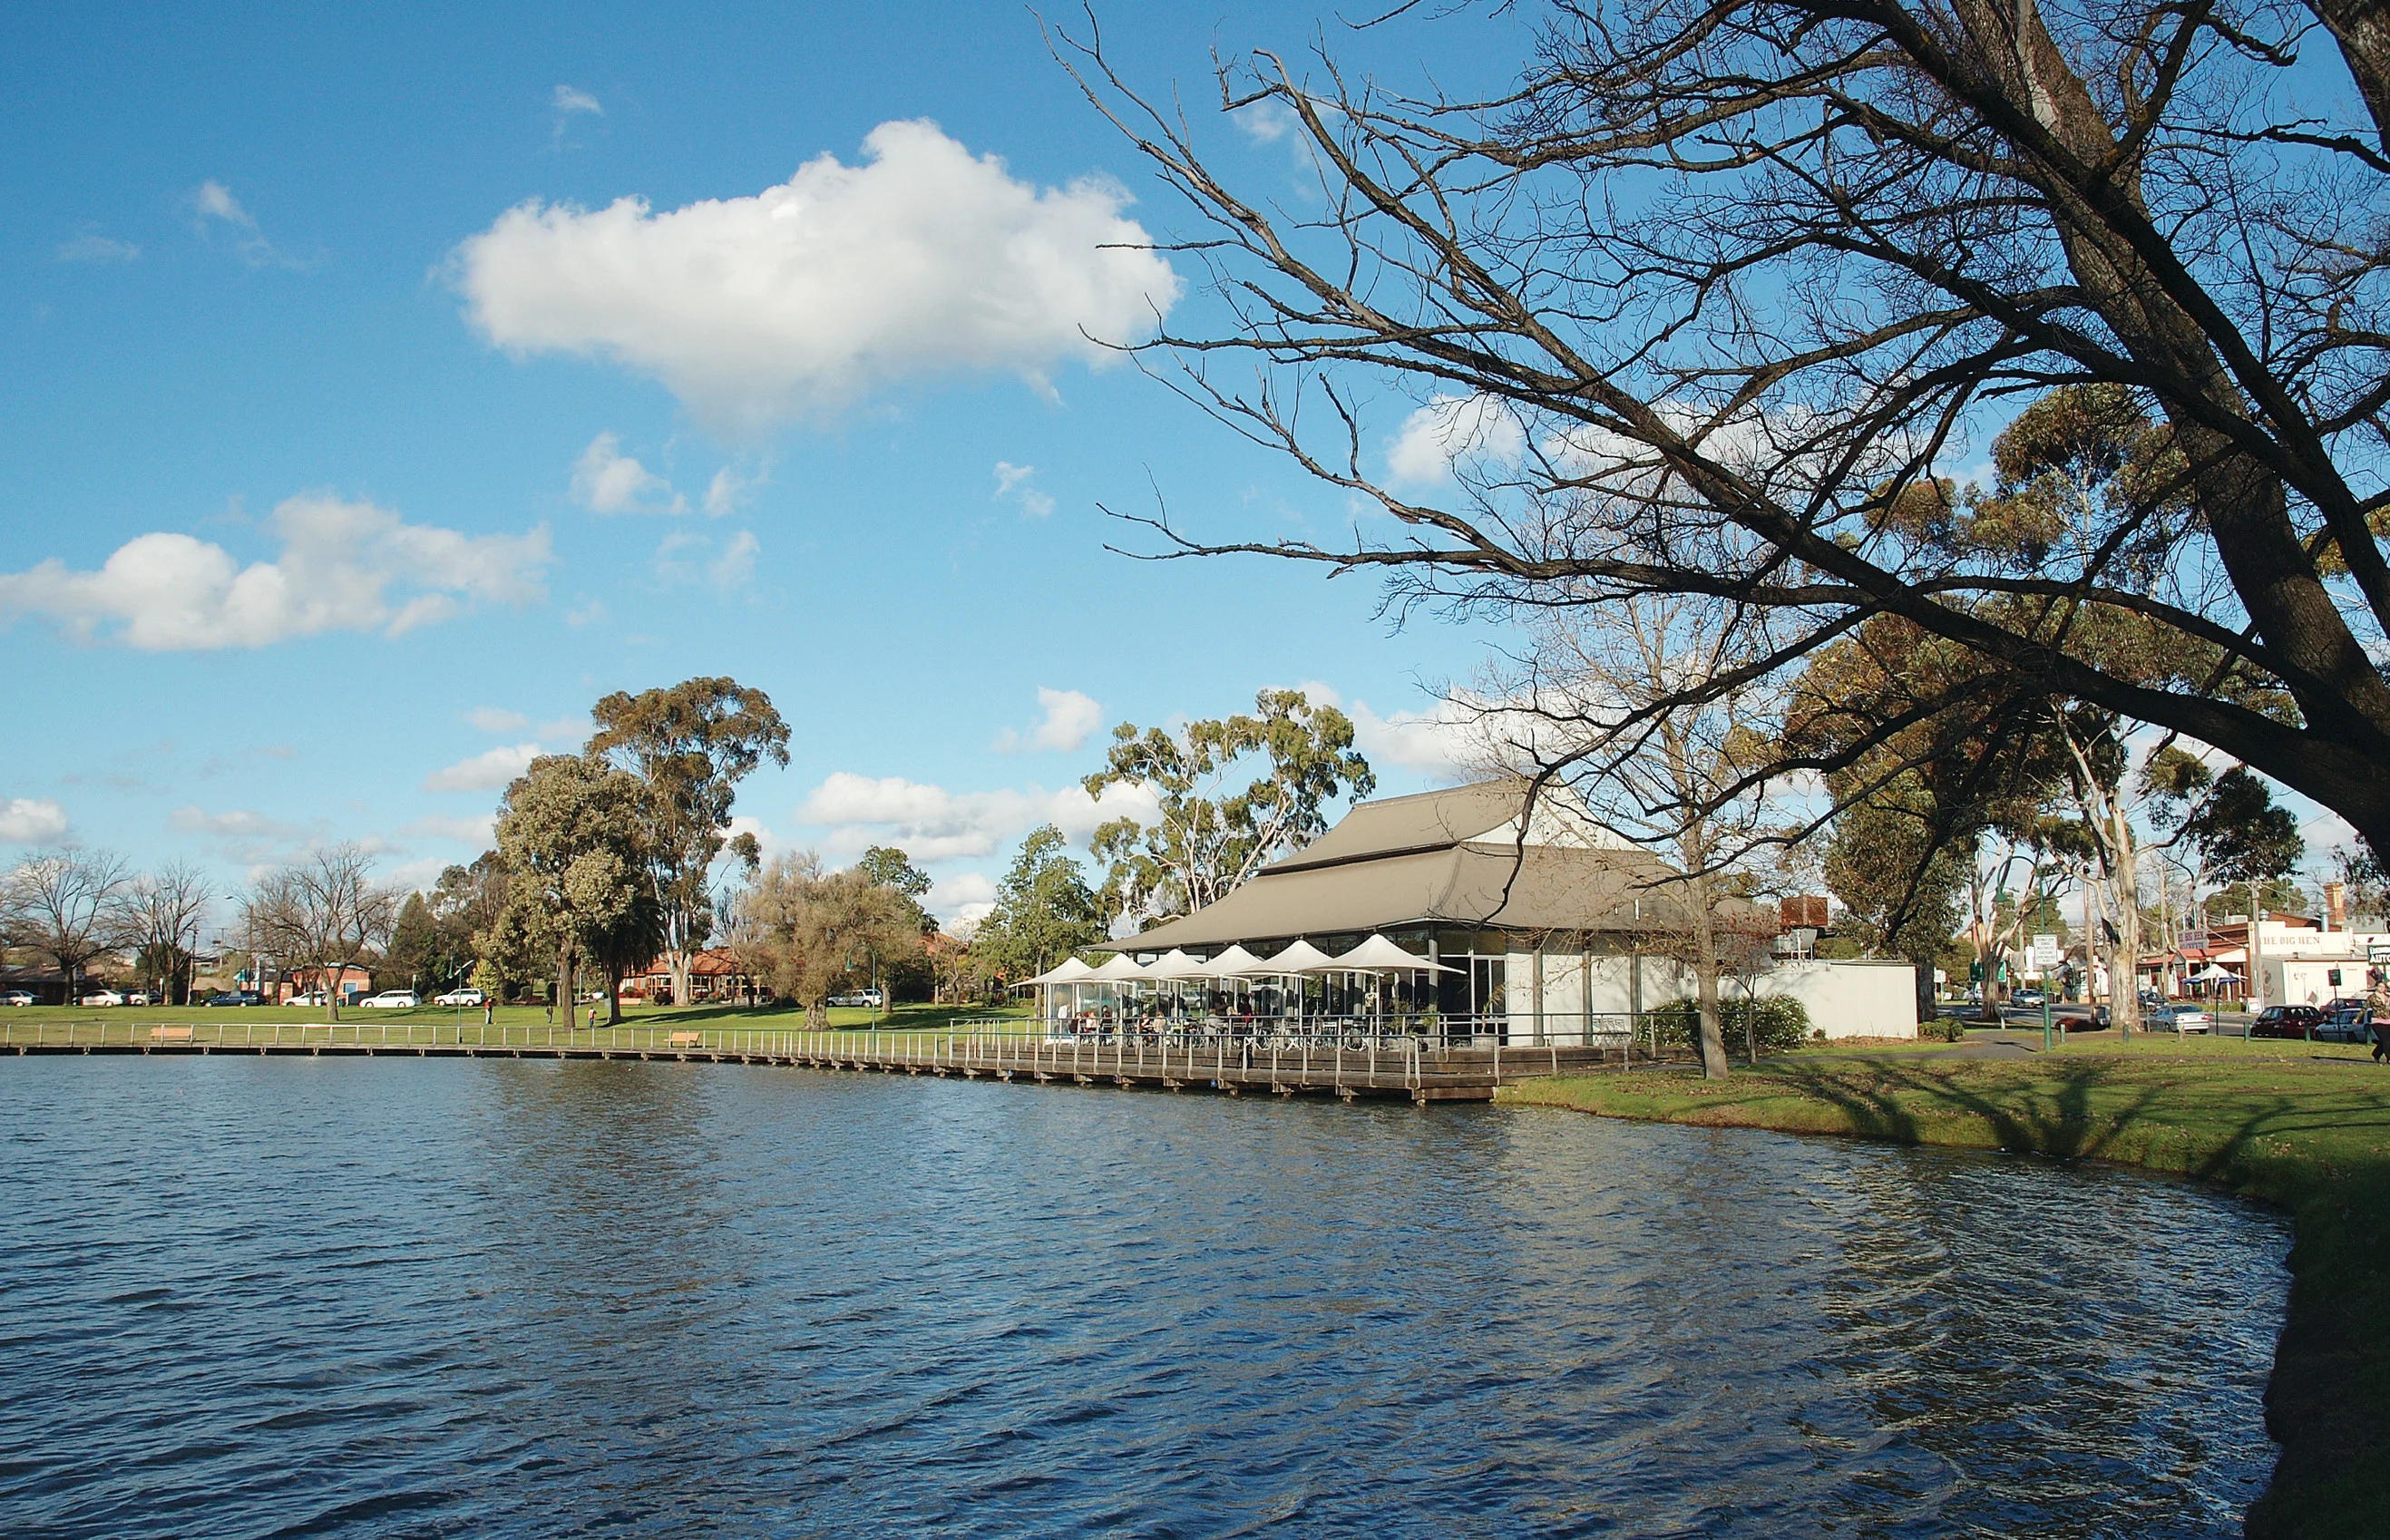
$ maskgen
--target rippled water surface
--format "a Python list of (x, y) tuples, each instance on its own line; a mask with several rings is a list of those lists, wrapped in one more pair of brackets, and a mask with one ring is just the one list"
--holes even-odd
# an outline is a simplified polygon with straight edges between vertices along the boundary
[(0, 1060), (0, 1534), (42, 1535), (1021, 1534), (2229, 1535), (2272, 1463), (2258, 1401), (2279, 1322), (2286, 1226), (2274, 1215), (2181, 1185), (2041, 1161), (1612, 1123), (1559, 1112), (1359, 1108), (666, 1064), (211, 1059)]

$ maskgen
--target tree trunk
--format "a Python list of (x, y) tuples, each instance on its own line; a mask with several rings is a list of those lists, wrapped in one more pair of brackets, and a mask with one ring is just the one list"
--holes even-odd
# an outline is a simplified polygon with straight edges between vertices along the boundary
[(804, 1004), (805, 1031), (821, 1032), (828, 1030), (826, 998), (808, 998)]
[(2115, 862), (2111, 873), (2110, 889), (2115, 910), (2116, 939), (2111, 946), (2110, 969), (2111, 1020), (2122, 1035), (2139, 1029), (2141, 1023), (2139, 999), (2138, 956), (2140, 941), (2140, 920), (2138, 893), (2138, 850), (2123, 806), (2120, 802), (2111, 806), (2109, 835)]
[(608, 979), (607, 998), (609, 1026), (618, 1026), (622, 1020), (620, 995), (623, 969), (620, 964), (610, 963), (606, 970)]
[(685, 1007), (690, 1004), (691, 975), (693, 961), (689, 949), (686, 944), (675, 945), (671, 956), (673, 999), (675, 1007)]
[(555, 997), (557, 1010), (560, 1012), (568, 1031), (572, 1028), (575, 1003), (572, 986), (573, 964), (572, 951), (569, 943), (559, 947), (558, 958), (558, 974)]
[(1697, 983), (1699, 1047), (1705, 1078), (1725, 1078), (1730, 1072), (1724, 1047), (1719, 1011), (1718, 986), (1719, 970), (1711, 881), (1705, 874), (1693, 879), (1694, 934)]

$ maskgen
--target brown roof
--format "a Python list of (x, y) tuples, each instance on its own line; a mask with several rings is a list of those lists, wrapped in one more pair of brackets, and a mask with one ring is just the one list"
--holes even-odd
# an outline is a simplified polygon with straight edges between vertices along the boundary
[(1396, 928), (1423, 923), (1536, 930), (1625, 930), (1681, 924), (1682, 907), (1669, 891), (1677, 874), (1657, 857), (1642, 850), (1517, 842), (1513, 828), (1523, 793), (1520, 783), (1497, 781), (1359, 805), (1322, 838), (1204, 909), (1108, 945), (1125, 952), (1223, 946), (1231, 943)]

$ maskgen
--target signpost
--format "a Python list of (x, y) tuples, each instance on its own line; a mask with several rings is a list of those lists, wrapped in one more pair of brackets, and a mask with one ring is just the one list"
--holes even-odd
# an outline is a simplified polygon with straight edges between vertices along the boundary
[(2031, 961), (2036, 970), (2045, 972), (2057, 967), (2061, 959), (2059, 938), (2054, 934), (2044, 933), (2033, 935), (2031, 948)]

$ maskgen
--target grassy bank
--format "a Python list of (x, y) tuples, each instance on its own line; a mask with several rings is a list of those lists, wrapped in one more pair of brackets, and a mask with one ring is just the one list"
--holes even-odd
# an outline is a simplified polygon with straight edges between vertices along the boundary
[(2212, 1182), (2289, 1209), (2295, 1227), (2288, 1317), (2267, 1394), (2268, 1426), (2283, 1448), (2271, 1487), (2249, 1517), (2249, 1534), (2260, 1536), (2381, 1536), (2390, 1528), (2390, 1069), (2366, 1061), (2363, 1051), (2294, 1044), (2178, 1043), (2167, 1038), (2090, 1044), (2078, 1038), (2061, 1052), (1985, 1059), (1947, 1048), (1805, 1053), (1770, 1060), (1715, 1084), (1677, 1069), (1554, 1079), (1504, 1089), (1500, 1099), (1641, 1120), (1862, 1136), (1915, 1144), (2016, 1150), (2111, 1161)]
[[(327, 1020), (324, 1007), (266, 1006), (239, 1007), (34, 1007), (0, 1008), (0, 1024), (45, 1024), (236, 1025), (242, 1022), (321, 1025)], [(804, 1020), (802, 1007), (700, 1005), (685, 1007), (624, 1006), (623, 1024), (654, 1028), (798, 1030)], [(907, 1004), (877, 1013), (863, 1007), (833, 1007), (827, 1011), (830, 1030), (944, 1031), (958, 1020), (982, 1020), (1000, 1016), (1027, 1020), (1026, 1007)], [(479, 1007), (443, 1007), (427, 1004), (408, 1010), (343, 1007), (341, 1026), (476, 1024), (483, 1019)], [(553, 1020), (546, 1007), (515, 1005), (497, 1007), (492, 1024), (509, 1027), (546, 1026)], [(589, 1007), (576, 1006), (573, 1020), (585, 1023)]]

